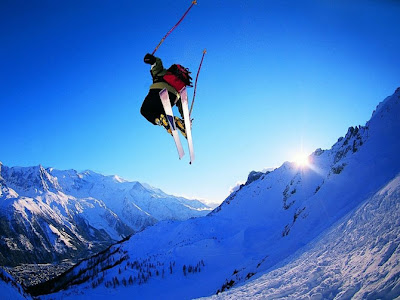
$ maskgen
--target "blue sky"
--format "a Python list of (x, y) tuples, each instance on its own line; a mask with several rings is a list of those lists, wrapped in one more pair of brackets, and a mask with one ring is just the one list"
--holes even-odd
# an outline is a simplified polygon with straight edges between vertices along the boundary
[[(154, 49), (160, 40), (188, 8), (191, 1), (154, 0), (151, 5), (144, 1), (17, 1), (0, 2), (0, 112), (2, 128), (1, 134), (0, 161), (9, 166), (41, 165), (61, 169), (93, 170), (108, 175), (117, 174), (124, 178), (148, 183), (169, 193), (219, 202), (223, 201), (234, 184), (245, 180), (250, 171), (279, 166), (285, 161), (292, 160), (301, 150), (308, 154), (318, 148), (329, 149), (349, 126), (364, 125), (378, 103), (400, 86), (400, 3), (396, 1), (360, 0), (344, 1), (240, 1), (200, 0), (177, 29), (167, 38), (156, 54), (163, 59), (165, 65), (180, 63), (190, 68), (195, 76), (204, 47), (208, 50), (199, 79), (193, 115), (194, 119), (193, 132), (196, 160), (192, 166), (188, 164), (188, 154), (179, 162), (173, 140), (161, 128), (151, 125), (138, 113), (151, 81), (148, 65), (143, 64), (143, 56)], [(191, 100), (193, 90), (188, 91)]]

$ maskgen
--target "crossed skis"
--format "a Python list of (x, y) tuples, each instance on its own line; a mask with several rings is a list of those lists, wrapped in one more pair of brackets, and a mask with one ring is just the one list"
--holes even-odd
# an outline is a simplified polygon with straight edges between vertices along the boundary
[[(172, 135), (178, 151), (179, 159), (180, 159), (184, 156), (184, 152), (179, 136), (176, 126), (172, 109), (167, 89), (164, 89), (159, 92), (166, 116), (170, 126)], [(184, 120), (189, 151), (190, 157), (190, 164), (192, 164), (195, 158), (191, 130), (191, 124), (189, 111), (187, 91), (185, 86), (180, 92), (182, 105), (183, 115)]]

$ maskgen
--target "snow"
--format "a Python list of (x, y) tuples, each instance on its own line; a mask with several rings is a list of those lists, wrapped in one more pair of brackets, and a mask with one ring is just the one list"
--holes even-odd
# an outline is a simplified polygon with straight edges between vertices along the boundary
[(60, 245), (60, 242), (62, 242), (65, 246), (76, 249), (71, 243), (71, 238), (68, 234), (64, 233), (62, 233), (56, 228), (51, 224), (50, 223), (49, 227), (51, 231), (52, 232), (58, 237), (57, 240), (54, 240), (54, 243), (56, 247), (56, 251), (61, 252), (63, 251), (61, 249), (64, 247)]
[[(84, 261), (69, 272), (65, 273), (61, 283), (71, 283), (67, 290), (54, 293), (43, 299), (85, 299), (93, 297), (100, 299), (115, 299), (134, 297), (142, 299), (153, 299), (161, 296), (165, 299), (189, 299), (220, 294), (214, 298), (266, 299), (270, 298), (305, 299), (359, 299), (394, 298), (400, 295), (399, 242), (400, 154), (400, 89), (380, 105), (366, 126), (351, 127), (345, 136), (328, 150), (317, 149), (309, 158), (311, 166), (300, 168), (295, 164), (287, 162), (273, 171), (263, 174), (243, 185), (226, 199), (223, 204), (207, 216), (185, 221), (163, 221), (136, 234), (126, 241), (112, 247), (101, 256)], [(137, 280), (129, 284), (129, 276), (134, 276)], [(193, 266), (201, 266), (198, 272), (193, 271)], [(71, 285), (76, 280), (83, 281), (78, 285)]]
[[(8, 221), (1, 224), (3, 232), (8, 232), (7, 236), (0, 234), (0, 246), (4, 245), (0, 259), (1, 264), (12, 265), (23, 262), (47, 262), (51, 259), (75, 258), (80, 256), (87, 255), (89, 250), (98, 251), (113, 243), (162, 220), (185, 220), (193, 217), (204, 216), (212, 209), (199, 201), (186, 199), (165, 194), (160, 190), (138, 182), (129, 182), (116, 175), (112, 176), (106, 176), (90, 171), (79, 173), (74, 170), (63, 171), (50, 168), (45, 169), (42, 165), (31, 167), (8, 167), (1, 164), (0, 173), (0, 217)], [(29, 260), (22, 252), (29, 252)]]
[[(289, 161), (271, 172), (255, 173), (208, 216), (184, 220), (163, 220), (110, 247), (106, 250), (81, 262), (58, 278), (55, 283), (36, 287), (50, 293), (40, 299), (158, 299), (189, 299), (207, 297), (214, 299), (391, 299), (400, 297), (400, 131), (400, 89), (379, 105), (366, 125), (353, 127), (328, 150), (317, 149), (309, 158), (310, 167), (299, 167)], [(16, 201), (20, 214), (26, 206), (30, 212), (51, 210), (61, 212), (52, 218), (58, 221), (65, 220), (68, 204), (78, 205), (77, 213), (88, 214), (87, 221), (96, 224), (96, 219), (90, 220), (91, 211), (107, 208), (122, 219), (128, 220), (124, 212), (135, 211), (141, 216), (159, 217), (169, 215), (171, 207), (188, 208), (193, 211), (202, 210), (197, 204), (190, 206), (191, 201), (178, 198), (171, 199), (160, 191), (137, 182), (123, 182), (112, 176), (103, 176), (90, 171), (85, 172), (48, 170), (50, 178), (39, 168), (40, 177), (33, 171), (21, 178), (31, 177), (40, 186), (20, 186), (23, 180), (15, 179), (12, 186), (17, 193), (28, 191), (34, 198), (27, 196)], [(122, 196), (123, 202), (112, 201), (117, 195)], [(69, 223), (68, 228), (73, 231), (75, 225)], [(12, 171), (21, 175), (21, 169)]]
[(0, 267), (0, 291), (1, 299), (4, 300), (11, 300), (28, 299), (32, 299), (29, 295), (25, 293), (22, 287), (6, 272), (2, 269)]
[(365, 202), (362, 206), (339, 221), (333, 228), (318, 239), (281, 263), (279, 267), (268, 271), (251, 282), (209, 299), (275, 299), (279, 298), (300, 299), (375, 299), (380, 298), (391, 299), (400, 295), (400, 174), (384, 188)]

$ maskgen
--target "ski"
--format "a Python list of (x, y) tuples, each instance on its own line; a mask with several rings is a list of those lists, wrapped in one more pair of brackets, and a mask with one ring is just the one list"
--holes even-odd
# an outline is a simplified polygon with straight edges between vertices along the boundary
[(191, 123), (189, 111), (188, 100), (186, 87), (184, 87), (180, 92), (181, 97), (183, 114), (188, 145), (190, 157), (190, 164), (192, 164), (195, 158), (193, 145), (191, 129)]
[(167, 89), (164, 88), (159, 94), (163, 105), (167, 120), (168, 120), (172, 133), (173, 138), (175, 142), (178, 151), (179, 159), (181, 159), (184, 155), (184, 151), (182, 147), (182, 146), (176, 126), (170, 101)]

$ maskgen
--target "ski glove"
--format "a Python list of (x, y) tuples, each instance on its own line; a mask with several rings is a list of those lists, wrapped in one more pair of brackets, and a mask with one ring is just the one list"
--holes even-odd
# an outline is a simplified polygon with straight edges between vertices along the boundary
[(154, 55), (148, 53), (148, 54), (145, 55), (144, 60), (145, 63), (152, 65), (156, 62), (156, 60), (155, 56), (152, 56)]

